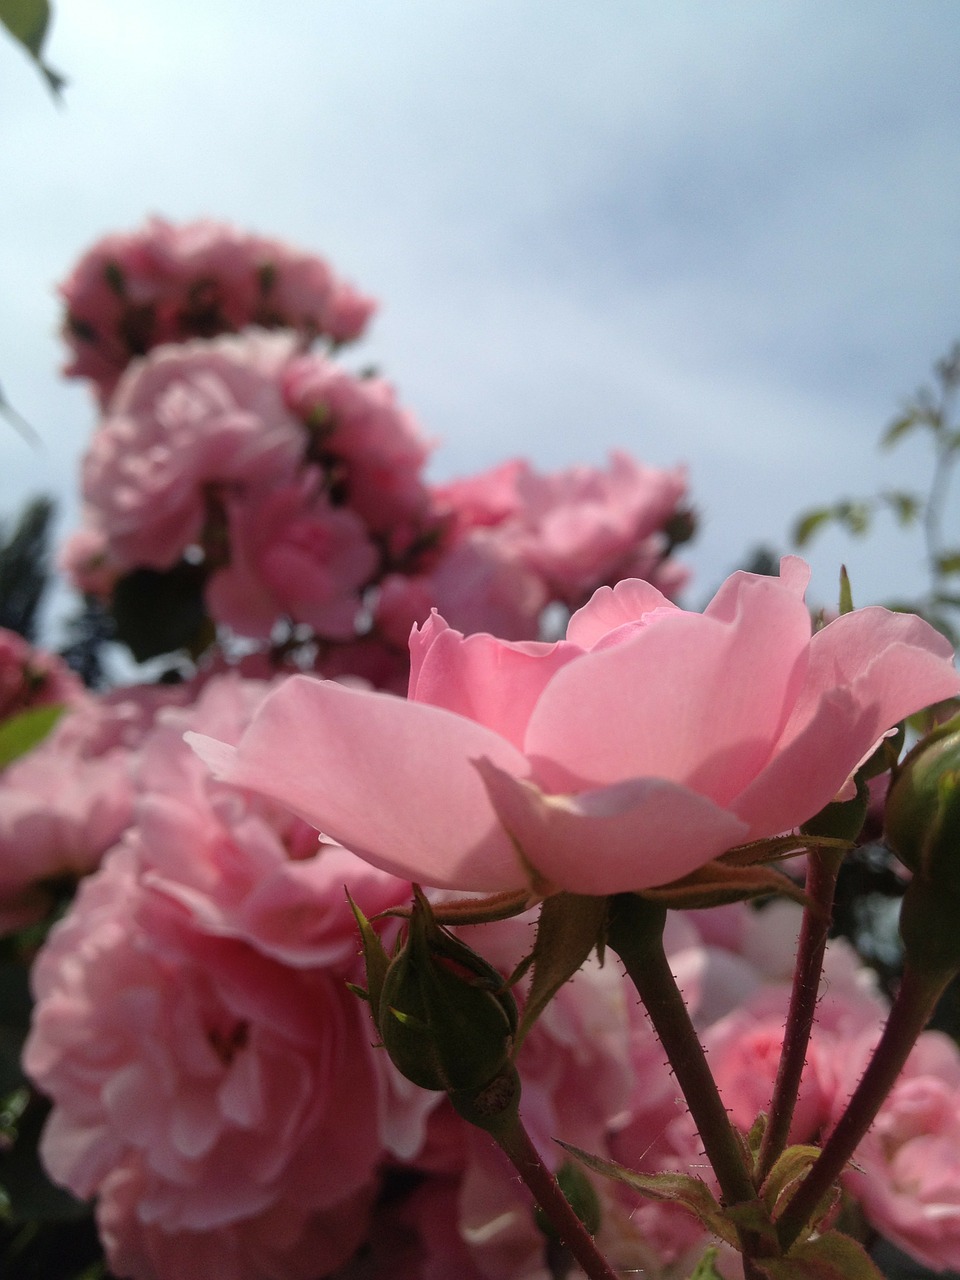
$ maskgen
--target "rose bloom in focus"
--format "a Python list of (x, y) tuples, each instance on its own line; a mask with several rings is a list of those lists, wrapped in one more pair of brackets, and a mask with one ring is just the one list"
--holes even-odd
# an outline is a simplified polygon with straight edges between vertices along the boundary
[(642, 579), (602, 588), (570, 620), (565, 640), (550, 645), (455, 633), (436, 613), (410, 636), (412, 665), (408, 700), (297, 675), (269, 695), (236, 748), (194, 734), (190, 741), (221, 779), (271, 797), (378, 867), (428, 885), (474, 891), (570, 892), (603, 895), (649, 888), (681, 878), (736, 845), (792, 831), (833, 800), (885, 732), (900, 719), (960, 691), (951, 645), (922, 619), (873, 607), (846, 614), (814, 633), (804, 597), (810, 571), (803, 561), (789, 556), (777, 578), (737, 572), (725, 582), (702, 614), (684, 611)]

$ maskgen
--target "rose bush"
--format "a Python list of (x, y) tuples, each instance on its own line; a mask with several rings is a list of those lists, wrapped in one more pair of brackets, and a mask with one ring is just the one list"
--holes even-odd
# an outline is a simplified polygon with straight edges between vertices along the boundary
[(851, 613), (813, 633), (803, 597), (810, 573), (802, 560), (786, 558), (779, 579), (738, 572), (725, 582), (702, 615), (681, 610), (650, 584), (637, 579), (599, 590), (570, 620), (565, 640), (554, 644), (504, 642), (485, 634), (463, 637), (436, 615), (412, 634), (409, 700), (296, 676), (270, 695), (236, 748), (194, 737), (192, 743), (221, 778), (272, 797), (382, 869), (434, 886), (483, 891), (521, 890), (608, 894), (670, 883), (738, 844), (791, 831), (831, 802), (878, 739), (901, 718), (960, 690), (951, 645), (924, 621), (875, 607)]

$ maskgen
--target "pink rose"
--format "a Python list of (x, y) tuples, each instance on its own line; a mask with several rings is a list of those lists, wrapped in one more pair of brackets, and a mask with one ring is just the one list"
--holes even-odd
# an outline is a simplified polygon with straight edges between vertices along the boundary
[[(922, 1034), (906, 1065), (844, 1175), (844, 1186), (859, 1202), (868, 1220), (880, 1233), (924, 1265), (938, 1271), (960, 1269), (960, 1055), (954, 1042), (936, 1031)], [(877, 1032), (864, 1037), (862, 1052), (845, 1055), (845, 1086), (836, 1096), (836, 1115), (862, 1071)]]
[(295, 329), (308, 339), (320, 335), (341, 343), (360, 336), (377, 304), (340, 280), (322, 258), (295, 250), (282, 242), (242, 232), (227, 224), (207, 219), (178, 225), (154, 216), (137, 232), (105, 236), (83, 255), (59, 290), (67, 307), (63, 334), (73, 354), (66, 374), (93, 380), (101, 403), (106, 403), (127, 363), (162, 344), (238, 331), (250, 325)]
[(410, 413), (398, 406), (393, 388), (382, 378), (358, 378), (321, 355), (312, 354), (295, 359), (284, 372), (284, 389), (289, 407), (306, 422), (313, 435), (312, 455), (318, 455), (330, 470), (335, 486), (343, 491), (346, 502), (375, 533), (388, 534), (391, 542), (408, 542), (432, 514), (430, 496), (421, 474), (431, 448)]
[[(668, 471), (642, 465), (623, 452), (613, 452), (606, 469), (582, 465), (543, 475), (519, 458), (476, 476), (434, 489), (434, 502), (449, 514), (454, 545), (482, 534), (491, 551), (519, 571), (538, 578), (542, 593), (575, 609), (597, 586), (626, 577), (644, 577), (672, 596), (685, 579), (683, 568), (664, 562), (669, 545), (663, 528), (677, 512), (686, 492), (686, 472), (680, 467)], [(514, 633), (495, 632), (510, 638), (527, 638)]]
[(384, 1158), (404, 1159), (420, 1148), (437, 1095), (413, 1088), (372, 1045), (368, 1011), (346, 985), (363, 979), (344, 884), (369, 916), (409, 899), (409, 887), (332, 845), (276, 804), (217, 783), (182, 739), (188, 724), (236, 741), (267, 686), (230, 676), (209, 679), (194, 705), (162, 709), (134, 760), (137, 782), (131, 825), (53, 929), (33, 968), (36, 1011), (24, 1058), (25, 1070), (54, 1103), (41, 1151), (51, 1175), (82, 1198), (97, 1195), (99, 1227), (113, 1271), (142, 1280), (178, 1280), (202, 1259), (204, 1274), (226, 1280), (261, 1280), (266, 1274), (309, 1280), (342, 1264), (362, 1241)]
[(377, 866), (425, 884), (469, 890), (527, 890), (607, 894), (669, 883), (736, 845), (792, 830), (831, 802), (873, 743), (897, 720), (960, 689), (949, 643), (919, 618), (872, 607), (841, 617), (813, 635), (803, 596), (809, 573), (802, 560), (787, 558), (777, 579), (738, 572), (726, 581), (702, 615), (681, 610), (648, 583), (630, 580), (600, 591), (572, 617), (564, 642), (511, 644), (483, 634), (464, 638), (435, 615), (413, 636), (409, 700), (294, 676), (267, 699), (236, 750), (217, 743), (194, 742), (221, 777), (272, 796)]
[(86, 524), (102, 534), (111, 565), (123, 570), (141, 566), (170, 568), (189, 545), (202, 541), (211, 488), (248, 498), (292, 478), (300, 464), (308, 441), (302, 425), (285, 408), (279, 386), (280, 370), (293, 354), (292, 337), (251, 331), (241, 336), (162, 347), (125, 373), (82, 463)]
[(138, 750), (159, 706), (188, 697), (187, 687), (166, 685), (121, 689), (99, 699), (85, 694), (82, 702), (64, 714), (48, 736), (24, 756), (13, 762), (0, 777), (0, 935), (44, 916), (67, 881), (94, 870), (105, 851), (115, 843), (132, 820)]
[[(109, 1198), (122, 1193), (117, 1178), (133, 1178), (136, 1190), (120, 1240), (142, 1233), (179, 1237), (180, 1256), (202, 1232), (225, 1277), (253, 1280), (260, 1274), (241, 1256), (229, 1269), (223, 1262), (237, 1251), (234, 1242), (286, 1207), (294, 1230), (272, 1241), (281, 1261), (315, 1213), (331, 1211), (371, 1187), (380, 1153), (376, 1075), (366, 1013), (336, 970), (288, 968), (248, 941), (209, 933), (141, 869), (144, 843), (137, 838), (114, 850), (97, 874), (84, 882), (69, 913), (54, 930), (33, 969), (36, 1011), (24, 1055), (24, 1070), (55, 1103), (40, 1148), (51, 1176), (84, 1199), (104, 1190)], [(159, 1270), (165, 1280), (183, 1272)]]
[[(686, 474), (683, 468), (666, 471), (639, 464), (623, 452), (613, 452), (608, 470), (580, 465), (543, 478), (532, 473), (522, 479), (519, 487), (524, 503), (523, 555), (526, 562), (541, 573), (558, 597), (575, 607), (599, 584), (628, 576), (645, 577), (656, 568), (666, 549), (666, 538), (656, 536), (677, 509), (686, 492)], [(631, 573), (619, 571), (629, 565)]]
[(348, 508), (332, 506), (320, 487), (321, 475), (312, 469), (290, 484), (276, 487), (254, 501), (229, 499), (225, 502), (230, 544), (230, 562), (213, 574), (205, 589), (206, 604), (214, 620), (247, 637), (268, 638), (279, 618), (288, 616), (293, 622), (309, 624), (320, 636), (337, 639), (353, 639), (361, 600), (361, 591), (378, 569), (379, 556), (358, 516)]

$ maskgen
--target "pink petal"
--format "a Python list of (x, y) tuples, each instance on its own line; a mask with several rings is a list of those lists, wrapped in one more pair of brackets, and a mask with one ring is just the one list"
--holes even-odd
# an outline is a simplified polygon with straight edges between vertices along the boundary
[(566, 636), (568, 641), (587, 651), (611, 632), (625, 625), (642, 620), (644, 615), (662, 607), (673, 609), (678, 608), (653, 585), (641, 579), (629, 579), (618, 582), (614, 587), (602, 586), (594, 593), (589, 602), (573, 614), (568, 624)]
[(532, 708), (555, 672), (582, 653), (578, 647), (567, 643), (507, 642), (481, 632), (466, 636), (450, 628), (435, 611), (420, 628), (414, 628), (410, 641), (411, 661), (409, 699), (447, 709), (490, 728), (520, 748)]
[(762, 838), (790, 831), (812, 817), (833, 800), (862, 757), (862, 742), (872, 742), (873, 716), (858, 709), (850, 689), (834, 689), (823, 695), (815, 716), (799, 734), (777, 750), (770, 762), (747, 786), (731, 805), (733, 811), (751, 825), (749, 839)]
[(639, 890), (665, 884), (692, 871), (745, 839), (747, 823), (683, 786), (653, 778), (634, 779), (577, 795), (546, 795), (532, 782), (521, 780), (483, 759), (475, 763), (503, 824), (529, 862), (546, 882), (538, 891), (551, 887), (581, 894), (600, 895)]
[(221, 779), (271, 797), (381, 869), (428, 885), (486, 892), (526, 887), (528, 879), (514, 848), (498, 822), (481, 781), (469, 761), (483, 754), (511, 773), (526, 775), (530, 766), (518, 750), (491, 730), (442, 709), (305, 676), (294, 676), (268, 696), (234, 752), (203, 736), (189, 733), (187, 739)]
[(960, 677), (952, 667), (953, 649), (947, 640), (916, 615), (893, 613), (880, 607), (870, 607), (836, 618), (811, 639), (809, 671), (784, 736), (788, 740), (814, 717), (823, 693), (837, 687), (850, 687), (859, 706), (874, 708), (874, 737), (863, 743), (862, 751), (904, 717), (960, 691)]
[(769, 760), (803, 679), (811, 623), (803, 602), (776, 579), (741, 574), (717, 618), (677, 610), (618, 645), (588, 653), (557, 672), (531, 716), (524, 747), (539, 780), (552, 791), (565, 792), (647, 776), (672, 780), (726, 805)]

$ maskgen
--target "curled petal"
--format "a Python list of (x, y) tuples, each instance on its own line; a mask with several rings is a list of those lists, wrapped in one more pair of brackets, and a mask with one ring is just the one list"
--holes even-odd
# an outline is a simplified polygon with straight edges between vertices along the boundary
[(581, 654), (580, 648), (565, 641), (548, 644), (537, 642), (508, 642), (482, 632), (465, 636), (453, 629), (434, 611), (420, 629), (415, 627), (410, 639), (411, 663), (409, 699), (444, 708), (491, 728), (521, 749), (527, 722), (538, 698), (556, 671)]
[(636, 891), (673, 882), (743, 840), (748, 828), (745, 822), (685, 787), (656, 778), (633, 779), (576, 795), (548, 795), (533, 783), (511, 775), (485, 758), (474, 762), (503, 825), (533, 868), (547, 884), (537, 886), (541, 893), (546, 886), (575, 893), (597, 895)]

